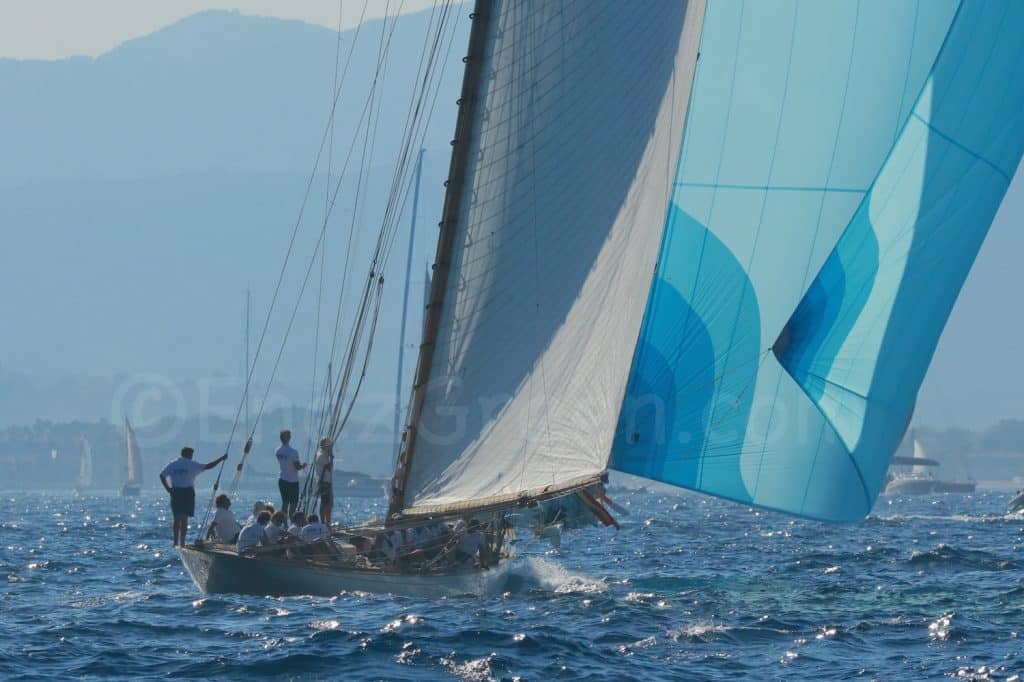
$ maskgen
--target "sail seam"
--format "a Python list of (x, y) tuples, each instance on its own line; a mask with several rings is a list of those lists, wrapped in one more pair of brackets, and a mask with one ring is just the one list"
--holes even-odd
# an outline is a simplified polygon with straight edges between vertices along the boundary
[(821, 186), (798, 186), (741, 184), (698, 182), (685, 181), (677, 183), (677, 186), (685, 187), (761, 191), (811, 192), (842, 193), (863, 194), (867, 192), (868, 188), (835, 187)]
[(935, 134), (950, 144), (993, 169), (999, 175), (1004, 179), (1008, 185), (1011, 180), (1012, 176), (993, 162), (943, 132), (934, 125), (922, 117), (915, 111), (910, 115), (919, 121)]

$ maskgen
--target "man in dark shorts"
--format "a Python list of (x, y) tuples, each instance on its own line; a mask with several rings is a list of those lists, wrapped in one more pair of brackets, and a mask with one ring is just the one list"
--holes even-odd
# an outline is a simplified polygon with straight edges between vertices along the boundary
[(184, 546), (188, 525), (188, 518), (194, 516), (195, 500), (194, 482), (199, 473), (213, 468), (228, 458), (226, 453), (210, 463), (205, 464), (193, 461), (194, 449), (186, 446), (182, 448), (180, 457), (167, 465), (159, 475), (161, 483), (170, 495), (173, 520), (173, 546)]
[(298, 472), (307, 465), (300, 461), (298, 452), (290, 446), (291, 431), (283, 429), (280, 434), (281, 447), (275, 452), (280, 467), (279, 486), (282, 501), (281, 510), (289, 517), (297, 510), (299, 499), (299, 476)]

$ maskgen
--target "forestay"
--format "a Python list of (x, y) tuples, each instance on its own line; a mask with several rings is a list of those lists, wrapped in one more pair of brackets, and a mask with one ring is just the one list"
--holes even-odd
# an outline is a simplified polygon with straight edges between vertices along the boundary
[(552, 4), (506, 0), (488, 3), (486, 37), (469, 158), (439, 322), (431, 366), (405, 484), (405, 514), (429, 513), (498, 503), (593, 481), (604, 471), (653, 272), (676, 167), (704, 11), (703, 1), (628, 4), (611, 0), (569, 0)]
[[(876, 497), (944, 321), (1019, 157), (1015, 136), (1022, 108), (1014, 91), (1003, 102), (985, 101), (999, 88), (1020, 88), (1020, 68), (1010, 55), (1013, 31), (980, 30), (978, 21), (1017, 21), (1018, 11), (1003, 3), (958, 6), (956, 2), (763, 3), (714, 1), (708, 4), (690, 115), (665, 236), (611, 462), (615, 468), (743, 502), (827, 520), (853, 520), (866, 514)], [(872, 242), (888, 255), (874, 263), (865, 253)], [(928, 128), (942, 106), (949, 110), (943, 126)], [(976, 138), (985, 128), (999, 132), (983, 144)]]

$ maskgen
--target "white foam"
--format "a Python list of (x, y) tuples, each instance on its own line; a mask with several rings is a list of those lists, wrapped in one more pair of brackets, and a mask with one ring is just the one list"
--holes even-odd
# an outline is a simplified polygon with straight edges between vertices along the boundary
[(558, 593), (578, 593), (591, 594), (605, 591), (607, 587), (602, 581), (591, 578), (583, 574), (571, 571), (559, 563), (542, 557), (522, 557), (514, 560), (509, 571), (509, 578), (520, 581), (525, 588), (537, 588)]

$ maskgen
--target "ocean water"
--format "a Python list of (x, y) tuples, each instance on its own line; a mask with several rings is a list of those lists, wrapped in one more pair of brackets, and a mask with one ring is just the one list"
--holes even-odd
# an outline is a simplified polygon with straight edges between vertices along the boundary
[[(882, 500), (868, 519), (856, 525), (832, 526), (759, 511), (695, 495), (624, 492), (612, 496), (630, 511), (619, 532), (594, 528), (567, 535), (560, 551), (523, 537), (505, 593), (427, 601), (361, 593), (324, 597), (264, 598), (201, 595), (191, 583), (171, 545), (167, 498), (154, 490), (131, 502), (109, 495), (4, 493), (0, 538), (0, 567), (6, 579), (0, 594), (0, 677), (7, 679), (125, 678), (306, 679), (709, 679), (716, 678), (1013, 679), (1024, 672), (1024, 517), (1005, 516), (1006, 493)], [(246, 509), (256, 494), (237, 495), (237, 508)], [(354, 516), (370, 511), (366, 502), (344, 510)]]

